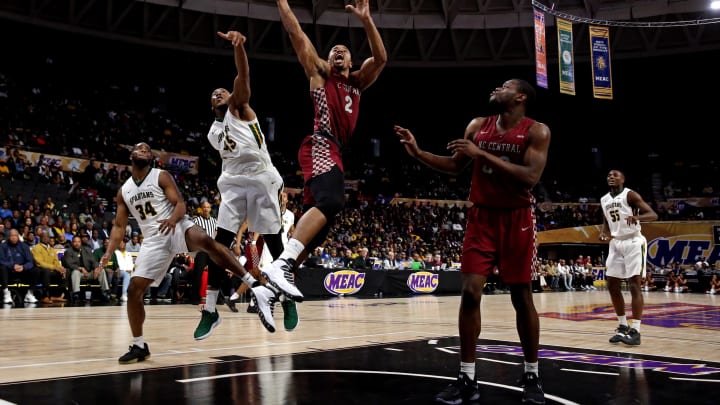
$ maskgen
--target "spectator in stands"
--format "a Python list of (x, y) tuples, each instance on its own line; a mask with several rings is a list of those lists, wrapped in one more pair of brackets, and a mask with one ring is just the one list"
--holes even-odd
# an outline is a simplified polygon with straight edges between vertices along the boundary
[(80, 236), (74, 236), (72, 240), (71, 245), (65, 252), (61, 260), (62, 264), (67, 270), (71, 271), (71, 280), (72, 300), (77, 303), (85, 301), (80, 294), (81, 281), (97, 280), (100, 284), (102, 301), (109, 302), (109, 285), (104, 270), (100, 267), (98, 261), (93, 257), (93, 252), (89, 246), (83, 244)]
[(572, 291), (576, 290), (572, 287), (572, 282), (573, 276), (570, 267), (566, 263), (565, 259), (560, 259), (557, 267), (558, 277), (559, 277), (563, 287), (564, 287), (565, 291)]
[(642, 287), (641, 287), (643, 291), (655, 291), (657, 287), (654, 280), (653, 273), (654, 273), (653, 269), (649, 265), (646, 270), (646, 274), (642, 282)]
[[(171, 286), (172, 294), (174, 294), (173, 299), (182, 302), (184, 294), (184, 292), (180, 290), (181, 281), (184, 280), (191, 283), (201, 282), (202, 278), (196, 278), (194, 275), (194, 269), (195, 265), (194, 260), (188, 253), (180, 253), (174, 257), (172, 264), (171, 262), (169, 273), (172, 277)], [(241, 285), (245, 285), (240, 278), (232, 278), (228, 284), (232, 284), (233, 288), (237, 288)], [(228, 305), (233, 312), (238, 312), (233, 301), (233, 303), (227, 303)], [(200, 296), (193, 296), (192, 299), (200, 299)], [(199, 292), (199, 285), (197, 289), (196, 295)], [(228, 272), (230, 276), (232, 276), (232, 272)], [(227, 299), (228, 302), (233, 300)]]
[[(674, 270), (670, 270), (666, 275), (666, 285), (664, 289), (665, 292), (673, 291), (674, 289), (677, 285), (678, 278), (675, 271)], [(682, 272), (678, 272), (678, 274), (680, 273)]]
[(688, 281), (685, 277), (684, 273), (682, 272), (677, 275), (674, 291), (683, 293), (689, 291)]
[(425, 265), (423, 260), (419, 252), (416, 251), (412, 252), (412, 253), (410, 265), (412, 270), (425, 270)]
[(557, 265), (555, 261), (551, 259), (547, 261), (544, 267), (545, 272), (548, 274), (549, 279), (547, 279), (549, 285), (551, 290), (555, 291), (560, 289), (560, 276), (557, 270)]
[[(10, 293), (7, 287), (9, 280), (19, 279), (21, 282), (30, 285), (24, 299), (24, 303), (37, 303), (38, 301), (34, 293), (37, 289), (37, 285), (41, 282), (41, 272), (35, 265), (33, 257), (28, 245), (21, 241), (19, 232), (13, 228), (9, 234), (7, 241), (0, 245), (0, 271), (2, 278), (2, 285), (4, 288), (4, 303), (10, 303), (13, 301), (8, 302), (8, 297), (10, 297)], [(49, 280), (42, 280), (45, 284), (45, 286), (49, 285)]]
[(326, 263), (326, 267), (329, 268), (338, 268), (342, 267), (342, 264), (340, 256), (338, 256), (338, 251), (336, 247), (328, 247), (327, 249), (329, 252), (328, 257)]
[[(40, 233), (40, 243), (31, 248), (31, 252), (36, 265), (42, 273), (48, 273), (43, 283), (45, 289), (44, 296), (41, 301), (45, 303), (54, 302), (66, 302), (65, 295), (67, 291), (68, 280), (66, 276), (66, 270), (61, 263), (56, 250), (51, 243), (51, 238), (47, 232)], [(56, 297), (50, 294), (50, 284), (58, 285), (59, 293)]]
[[(120, 283), (121, 287), (120, 300), (122, 302), (127, 302), (128, 299), (127, 294), (131, 275), (134, 269), (134, 259), (131, 253), (126, 250), (126, 243), (130, 240), (126, 237), (119, 242), (118, 247), (113, 253), (111, 258), (113, 273), (113, 279), (115, 283)], [(108, 240), (106, 240), (106, 246)]]
[(716, 294), (720, 293), (720, 281), (717, 274), (713, 274), (710, 281), (709, 286), (709, 290), (705, 293), (710, 294)]
[(589, 261), (585, 263), (583, 274), (585, 278), (585, 283), (587, 291), (588, 290), (597, 290), (597, 289), (594, 285), (595, 279), (595, 275), (594, 277), (592, 269), (593, 271), (592, 263)]
[(399, 266), (399, 264), (396, 259), (394, 251), (391, 250), (386, 253), (386, 256), (382, 263), (382, 268), (385, 270), (397, 270)]
[(93, 249), (93, 251), (102, 247), (104, 242), (107, 238), (103, 239), (100, 237), (100, 233), (97, 229), (93, 229), (89, 241), (90, 244)]
[(434, 269), (433, 266), (433, 257), (432, 253), (428, 251), (423, 256), (423, 258), (425, 269), (431, 270)]
[(355, 258), (357, 257), (357, 255), (353, 253), (352, 249), (348, 248), (345, 249), (344, 263), (345, 264), (343, 264), (345, 268), (351, 268)]
[(358, 249), (359, 255), (352, 261), (351, 268), (361, 270), (367, 270), (372, 269), (373, 265), (373, 261), (368, 255), (369, 249), (366, 247), (362, 247)]
[(62, 233), (55, 238), (50, 238), (53, 242), (52, 246), (53, 248), (63, 250), (69, 247), (70, 243), (65, 239), (65, 235), (66, 234)]
[(128, 251), (133, 252), (139, 252), (140, 250), (141, 245), (138, 232), (132, 232), (131, 237), (129, 242), (128, 242), (126, 247)]
[(84, 231), (90, 234), (94, 226), (93, 221), (93, 217), (89, 207), (85, 205), (82, 212), (79, 214), (78, 219), (84, 226), (83, 232)]
[(1, 209), (0, 207), (0, 218), (4, 219), (13, 217), (13, 212), (10, 207), (10, 202), (7, 200), (3, 200), (2, 207)]
[(444, 268), (443, 265), (444, 265), (441, 254), (437, 252), (433, 254), (433, 259), (431, 268), (434, 270), (440, 270)]

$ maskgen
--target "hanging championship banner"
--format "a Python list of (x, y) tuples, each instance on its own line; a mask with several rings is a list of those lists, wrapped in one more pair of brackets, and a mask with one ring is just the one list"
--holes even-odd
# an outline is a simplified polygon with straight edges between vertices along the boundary
[(589, 26), (590, 37), (591, 58), (593, 81), (593, 93), (595, 98), (606, 99), (613, 99), (612, 88), (611, 65), (610, 54), (609, 27)]
[(564, 94), (575, 95), (574, 60), (572, 22), (558, 18), (556, 18), (558, 41), (558, 50), (560, 81), (560, 92)]
[(543, 13), (536, 8), (534, 12), (535, 41), (536, 63), (536, 77), (537, 85), (546, 89), (548, 88), (547, 63), (546, 58), (545, 29), (545, 17)]

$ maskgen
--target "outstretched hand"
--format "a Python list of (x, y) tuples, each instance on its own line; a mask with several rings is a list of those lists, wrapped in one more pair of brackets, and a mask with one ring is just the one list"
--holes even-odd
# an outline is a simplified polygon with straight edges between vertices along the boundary
[(235, 47), (239, 46), (245, 43), (246, 37), (242, 34), (236, 31), (228, 31), (227, 33), (217, 32), (217, 35), (222, 38), (231, 42), (231, 44)]
[(355, 7), (351, 4), (346, 5), (345, 8), (346, 10), (351, 12), (361, 19), (370, 16), (370, 12), (369, 7), (368, 0), (355, 0)]
[(415, 138), (413, 134), (407, 129), (395, 124), (393, 128), (397, 136), (400, 141), (404, 146), (406, 150), (410, 155), (410, 156), (415, 157), (419, 154), (420, 150), (418, 146)]

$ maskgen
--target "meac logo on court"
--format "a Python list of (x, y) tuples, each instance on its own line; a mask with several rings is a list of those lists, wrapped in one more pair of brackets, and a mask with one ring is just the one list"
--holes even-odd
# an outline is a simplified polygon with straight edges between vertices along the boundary
[(326, 276), (323, 283), (327, 291), (336, 295), (342, 294), (347, 295), (351, 295), (356, 293), (363, 287), (365, 279), (365, 273), (361, 273), (351, 270), (343, 270), (330, 273)]
[(407, 284), (410, 289), (414, 292), (423, 293), (430, 293), (436, 290), (438, 286), (439, 282), (439, 275), (434, 273), (423, 271), (419, 271), (411, 274), (407, 279)]
[(673, 263), (678, 262), (682, 265), (687, 265), (694, 264), (701, 257), (705, 257), (708, 262), (713, 263), (720, 258), (720, 245), (713, 244), (712, 235), (704, 234), (687, 234), (668, 237), (663, 237), (654, 239), (648, 243), (648, 261), (657, 266), (661, 266)]

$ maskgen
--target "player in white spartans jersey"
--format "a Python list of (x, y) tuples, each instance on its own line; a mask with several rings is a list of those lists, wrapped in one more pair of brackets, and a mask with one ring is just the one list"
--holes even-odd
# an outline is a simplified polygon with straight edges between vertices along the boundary
[(287, 209), (288, 197), (287, 192), (281, 193), (280, 206), (282, 222), (282, 237), (283, 247), (287, 244), (295, 229), (295, 215), (292, 211)]
[[(250, 92), (249, 67), (244, 46), (246, 37), (237, 31), (217, 34), (233, 44), (237, 75), (234, 80), (232, 94), (222, 87), (212, 91), (211, 104), (216, 118), (207, 136), (210, 143), (220, 153), (222, 160), (222, 172), (217, 182), (221, 197), (218, 215), (218, 225), (215, 240), (229, 248), (243, 223), (247, 219), (249, 231), (264, 235), (266, 245), (274, 256), (279, 256), (283, 249), (280, 235), (281, 223), (279, 204), (279, 195), (283, 188), (282, 178), (272, 163), (267, 147), (265, 137), (260, 127), (256, 113), (249, 104)], [(211, 261), (208, 264), (208, 277), (205, 306), (201, 311), (201, 319), (194, 334), (196, 340), (208, 338), (219, 321), (216, 305), (221, 285), (226, 278), (224, 269)], [(263, 295), (266, 299), (257, 301), (259, 315), (274, 328), (271, 306), (277, 293), (300, 301), (303, 297), (297, 287), (287, 280), (284, 273), (281, 271), (265, 274), (266, 281), (274, 287), (272, 291), (262, 286), (253, 291), (254, 296)], [(263, 305), (272, 298), (270, 307)]]
[[(647, 242), (641, 231), (640, 222), (655, 221), (659, 217), (636, 191), (624, 187), (625, 177), (620, 170), (611, 170), (606, 179), (611, 190), (601, 198), (601, 206), (604, 216), (603, 226), (599, 236), (602, 241), (608, 241), (608, 231), (612, 238), (609, 243), (609, 251), (606, 263), (607, 286), (619, 323), (616, 333), (608, 340), (612, 343), (622, 342), (629, 345), (640, 345), (640, 328), (644, 303), (641, 289), (641, 282), (645, 275)], [(632, 324), (628, 325), (625, 313), (625, 303), (621, 289), (621, 283), (623, 279), (627, 280), (632, 299)]]
[[(100, 260), (100, 266), (104, 268), (113, 253), (125, 236), (125, 230), (131, 214), (137, 219), (144, 236), (144, 240), (137, 257), (135, 269), (128, 288), (127, 314), (133, 337), (129, 352), (118, 359), (122, 365), (146, 360), (151, 356), (143, 335), (143, 325), (145, 318), (143, 297), (149, 286), (158, 284), (166, 273), (173, 258), (178, 253), (198, 251), (206, 252), (214, 261), (224, 266), (248, 284), (253, 285), (256, 281), (235, 258), (229, 249), (213, 240), (203, 229), (192, 222), (186, 214), (186, 205), (173, 178), (167, 171), (150, 167), (154, 157), (150, 146), (145, 143), (139, 143), (133, 147), (130, 157), (131, 163), (131, 176), (117, 193), (117, 211), (106, 252)], [(263, 321), (265, 328), (270, 327)]]

